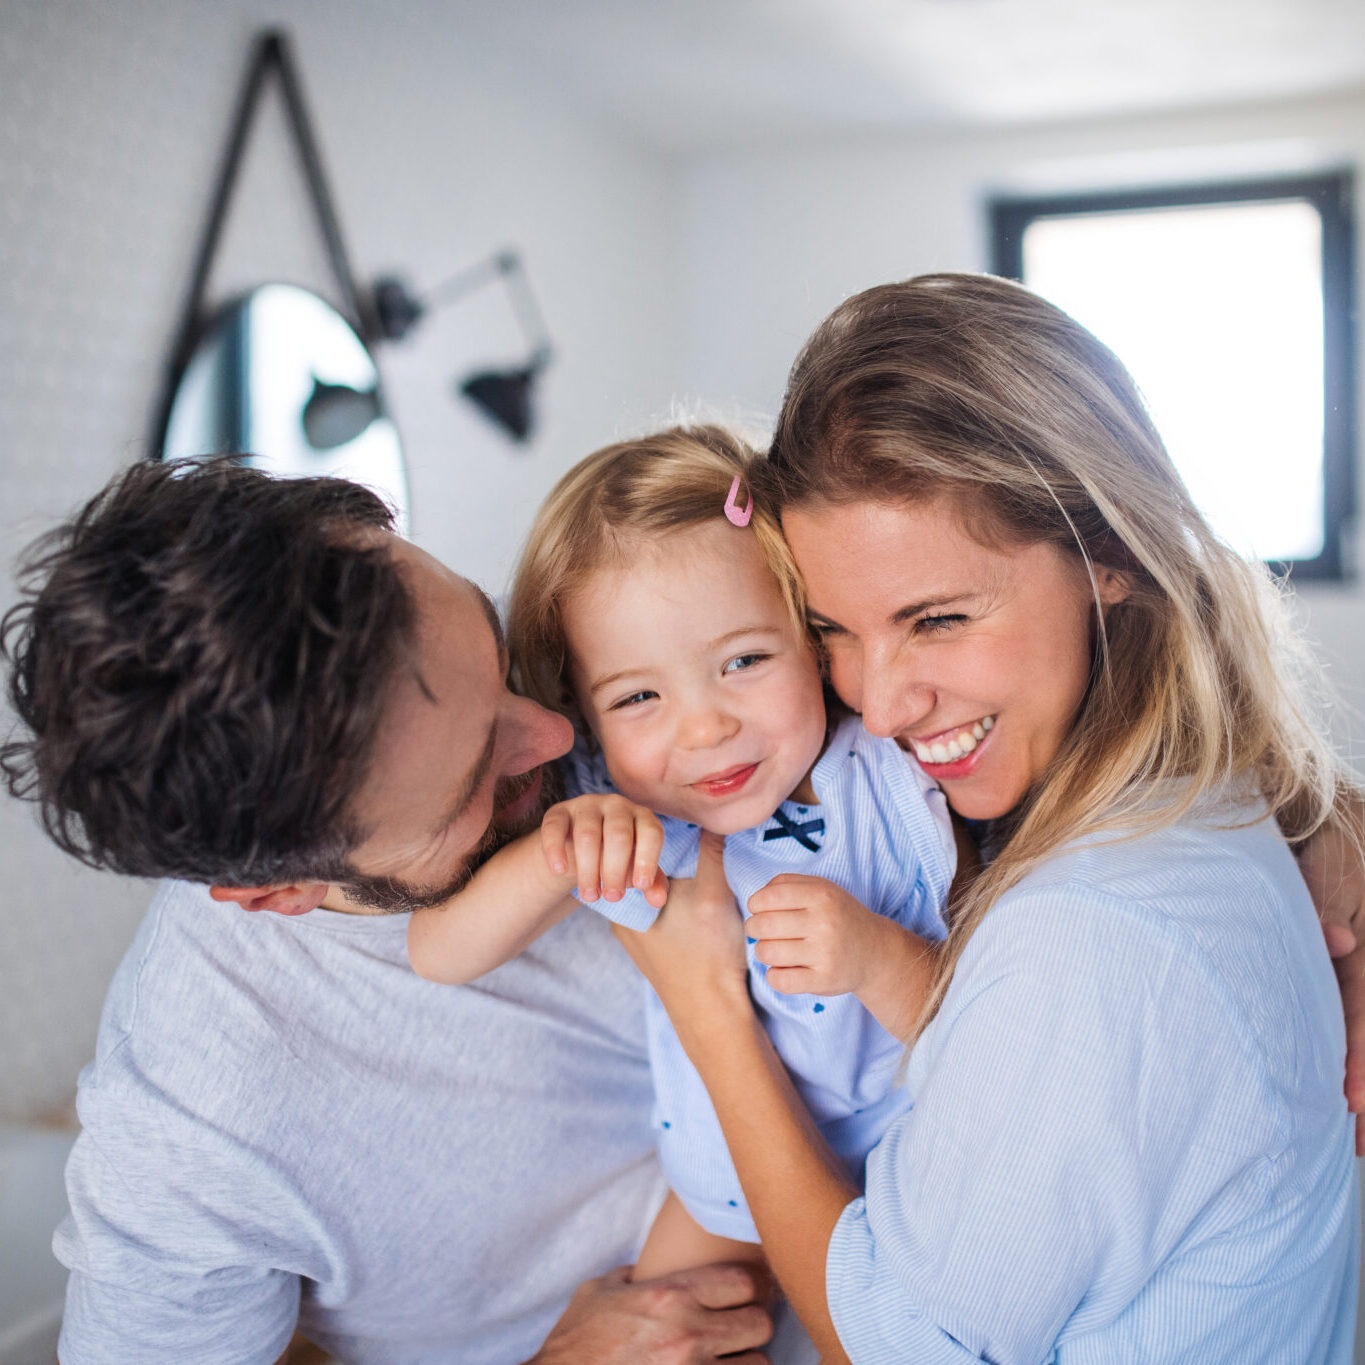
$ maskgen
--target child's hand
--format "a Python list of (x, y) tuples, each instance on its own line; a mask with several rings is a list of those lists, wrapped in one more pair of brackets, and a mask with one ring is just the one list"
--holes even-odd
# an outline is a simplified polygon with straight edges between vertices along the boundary
[(667, 899), (668, 879), (657, 867), (663, 844), (662, 824), (652, 812), (615, 794), (594, 794), (577, 797), (550, 807), (541, 824), (542, 849), (552, 874), (574, 876), (580, 898), (587, 901), (597, 900), (620, 901), (628, 885), (642, 891), (650, 904), (660, 909)]
[(782, 873), (750, 897), (746, 933), (756, 941), (755, 958), (768, 966), (767, 981), (778, 992), (829, 995), (863, 992), (876, 979), (888, 957), (904, 946), (891, 938), (913, 938), (900, 925), (871, 911), (845, 890), (823, 877)]

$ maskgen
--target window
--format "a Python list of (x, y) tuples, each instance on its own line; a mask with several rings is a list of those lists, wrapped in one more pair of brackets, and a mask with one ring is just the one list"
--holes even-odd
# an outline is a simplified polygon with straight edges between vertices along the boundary
[(1231, 544), (1303, 579), (1346, 577), (1343, 533), (1353, 512), (1354, 384), (1349, 312), (1352, 293), (1351, 176), (1340, 174), (1309, 179), (1036, 199), (1000, 199), (991, 205), (995, 272), (1021, 280), (1084, 323), (1118, 354), (1135, 378), (1186, 484), (1210, 523)]

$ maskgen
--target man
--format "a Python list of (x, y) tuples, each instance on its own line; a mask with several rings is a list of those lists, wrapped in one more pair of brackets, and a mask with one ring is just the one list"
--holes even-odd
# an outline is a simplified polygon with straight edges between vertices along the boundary
[(46, 829), (63, 848), (94, 866), (167, 879), (113, 983), (78, 1102), (83, 1126), (67, 1175), (71, 1210), (54, 1243), (71, 1273), (60, 1352), (62, 1362), (273, 1362), (295, 1329), (348, 1362), (596, 1362), (754, 1360), (771, 1327), (748, 1271), (716, 1266), (636, 1286), (612, 1268), (631, 1258), (660, 1194), (647, 1121), (650, 1086), (640, 1038), (637, 981), (597, 916), (573, 915), (519, 958), (468, 988), (432, 986), (407, 970), (404, 912), (451, 896), (483, 855), (536, 823), (543, 808), (542, 767), (570, 747), (569, 723), (508, 690), (506, 651), (493, 607), (480, 591), (392, 533), (385, 508), (366, 490), (335, 480), (276, 481), (227, 461), (189, 468), (144, 463), (126, 472), (41, 547), (4, 629), (13, 703), (25, 729), (0, 754), (11, 792), (38, 800)]

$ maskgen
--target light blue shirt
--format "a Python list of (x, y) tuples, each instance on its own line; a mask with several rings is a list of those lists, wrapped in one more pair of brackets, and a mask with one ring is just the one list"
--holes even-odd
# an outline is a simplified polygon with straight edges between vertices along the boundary
[[(893, 741), (870, 737), (855, 717), (840, 722), (810, 776), (818, 802), (808, 806), (787, 800), (763, 825), (729, 836), (725, 849), (726, 880), (746, 916), (749, 897), (782, 872), (799, 873), (833, 880), (871, 910), (896, 921), (918, 935), (938, 941), (947, 932), (943, 912), (956, 861), (946, 802), (939, 788)], [(771, 987), (750, 943), (748, 949), (749, 984), (756, 1010), (804, 1101), (830, 1144), (859, 1182), (867, 1153), (910, 1102), (907, 1091), (896, 1082), (905, 1045), (884, 1030), (854, 996), (787, 995)], [(654, 1120), (664, 1173), (692, 1216), (709, 1231), (740, 1240), (759, 1241), (704, 1083), (681, 1047), (658, 997), (646, 987), (644, 1021), (655, 1090)], [(695, 826), (664, 817), (665, 842), (659, 865), (671, 877), (694, 876), (700, 835)], [(579, 742), (565, 767), (570, 792), (613, 790), (604, 763)], [(605, 916), (638, 929), (647, 928), (658, 912), (633, 889), (620, 902), (596, 901), (591, 906)]]
[(1272, 1363), (1349, 1361), (1355, 1320), (1359, 1226), (1352, 1126), (1342, 1095), (1344, 1034), (1338, 990), (1309, 897), (1283, 839), (1269, 821), (1229, 831), (1190, 820), (1125, 843), (1077, 848), (1047, 862), (996, 903), (968, 944), (940, 1012), (912, 1052), (907, 1079), (914, 1102), (868, 1159), (866, 1194), (845, 1209), (828, 1247), (827, 1288), (832, 1319), (854, 1365), (1131, 1362)]

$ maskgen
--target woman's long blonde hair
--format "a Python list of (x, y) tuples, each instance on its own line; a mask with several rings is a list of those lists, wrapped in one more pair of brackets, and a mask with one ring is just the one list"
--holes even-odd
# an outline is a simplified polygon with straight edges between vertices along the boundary
[(726, 526), (725, 506), (736, 476), (745, 487), (737, 496), (737, 507), (753, 507), (748, 526), (732, 528), (736, 535), (752, 535), (769, 569), (773, 572), (800, 636), (804, 639), (804, 604), (799, 581), (771, 504), (753, 504), (750, 477), (758, 455), (739, 436), (717, 424), (678, 425), (642, 438), (614, 444), (587, 456), (560, 480), (539, 510), (516, 570), (508, 612), (508, 639), (516, 683), (523, 694), (581, 723), (569, 680), (570, 652), (564, 626), (564, 605), (592, 573), (606, 566), (618, 566), (668, 536), (702, 525)]
[(1290, 627), (1283, 601), (1268, 573), (1238, 556), (1211, 532), (1179, 477), (1127, 371), (1110, 351), (1069, 316), (1020, 286), (989, 276), (938, 274), (871, 289), (846, 301), (816, 330), (794, 366), (771, 450), (765, 492), (785, 506), (910, 501), (945, 495), (984, 517), (988, 533), (1018, 544), (1050, 543), (1069, 556), (1120, 571), (1132, 587), (1125, 601), (1096, 616), (1092, 680), (1065, 743), (1006, 824), (1004, 847), (960, 899), (921, 1029), (937, 1010), (965, 944), (995, 900), (1061, 847), (1082, 836), (1123, 837), (1170, 825), (1230, 782), (1253, 783), (1291, 841), (1303, 840), (1334, 816), (1345, 824), (1353, 786), (1309, 703), (1313, 663)]

